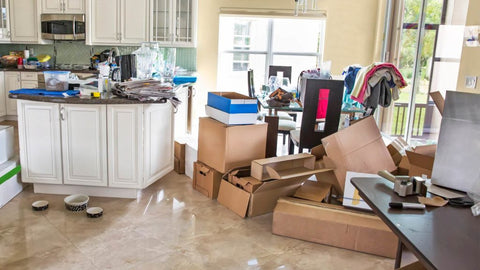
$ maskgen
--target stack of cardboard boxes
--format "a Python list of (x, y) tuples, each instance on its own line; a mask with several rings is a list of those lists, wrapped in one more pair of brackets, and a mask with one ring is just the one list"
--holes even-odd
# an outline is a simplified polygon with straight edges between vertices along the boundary
[(0, 208), (4, 206), (8, 202), (19, 193), (22, 191), (23, 187), (21, 183), (17, 177), (18, 172), (20, 171), (20, 167), (17, 159), (14, 155), (14, 151), (13, 147), (14, 143), (14, 130), (12, 126), (0, 126)]

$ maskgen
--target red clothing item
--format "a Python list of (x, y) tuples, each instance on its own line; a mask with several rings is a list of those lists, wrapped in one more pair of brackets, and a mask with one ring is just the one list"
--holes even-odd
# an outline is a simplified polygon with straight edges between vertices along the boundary
[(395, 65), (394, 65), (390, 63), (383, 63), (378, 65), (377, 65), (370, 70), (365, 76), (365, 80), (364, 81), (358, 97), (351, 96), (352, 99), (361, 103), (363, 103), (366, 89), (367, 89), (368, 85), (368, 81), (373, 74), (378, 70), (384, 68), (391, 68), (400, 79), (402, 84), (397, 86), (400, 88), (405, 87), (407, 84), (402, 75), (398, 70)]

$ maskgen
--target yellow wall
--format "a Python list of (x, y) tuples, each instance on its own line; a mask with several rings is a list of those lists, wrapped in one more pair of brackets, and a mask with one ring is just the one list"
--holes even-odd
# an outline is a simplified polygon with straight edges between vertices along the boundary
[[(462, 91), (470, 91), (474, 90), (465, 88), (465, 76), (477, 76), (477, 81), (476, 90), (480, 90), (480, 76), (480, 56), (480, 47), (465, 47), (464, 45), (462, 53), (460, 64), (460, 69), (457, 84), (457, 90)], [(480, 0), (470, 0), (468, 10), (466, 24), (467, 26), (472, 25), (480, 25)]]
[[(367, 65), (379, 59), (382, 30), (378, 25), (378, 19), (383, 20), (384, 4), (386, 0), (317, 0), (317, 8), (327, 12), (324, 60), (332, 60), (332, 74), (340, 74), (344, 67), (350, 64), (356, 64)], [(239, 7), (285, 9), (294, 9), (294, 0), (199, 0), (198, 22), (197, 68), (199, 75), (197, 89), (202, 92), (215, 90), (217, 77), (218, 35), (219, 11), (220, 7)]]

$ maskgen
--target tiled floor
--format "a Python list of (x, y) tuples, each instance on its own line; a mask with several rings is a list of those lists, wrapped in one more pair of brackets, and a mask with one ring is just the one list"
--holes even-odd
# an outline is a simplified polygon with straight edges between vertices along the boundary
[[(271, 234), (272, 214), (248, 219), (243, 219), (216, 202), (205, 197), (193, 189), (189, 178), (173, 172), (138, 194), (137, 200), (91, 197), (89, 205), (103, 207), (105, 216), (97, 219), (87, 218), (84, 212), (80, 213), (69, 212), (64, 208), (63, 195), (34, 194), (31, 186), (27, 186), (25, 190), (0, 210), (0, 269), (266, 269), (393, 269), (394, 260), (274, 235)], [(48, 200), (50, 204), (49, 209), (43, 212), (35, 212), (31, 210), (31, 202), (41, 199)], [(0, 124), (15, 124), (7, 121)]]
[[(393, 269), (393, 260), (346, 250), (273, 235), (271, 232), (272, 214), (248, 219), (242, 219), (216, 202), (208, 199), (191, 188), (191, 179), (173, 172), (168, 175), (142, 192), (136, 200), (91, 197), (89, 205), (102, 207), (105, 211), (103, 217), (96, 219), (87, 218), (84, 212), (75, 213), (65, 210), (63, 203), (64, 196), (55, 195), (33, 194), (31, 185), (23, 192), (0, 210), (0, 269), (203, 269)], [(43, 212), (32, 212), (31, 202), (44, 198), (50, 202), (50, 208)]]

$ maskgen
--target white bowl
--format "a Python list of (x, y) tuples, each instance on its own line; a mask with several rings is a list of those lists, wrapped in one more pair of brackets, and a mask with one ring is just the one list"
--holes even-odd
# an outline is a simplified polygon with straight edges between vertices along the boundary
[(64, 200), (66, 208), (71, 211), (82, 211), (86, 209), (89, 199), (90, 198), (86, 195), (80, 194), (72, 194), (74, 195), (67, 196)]

